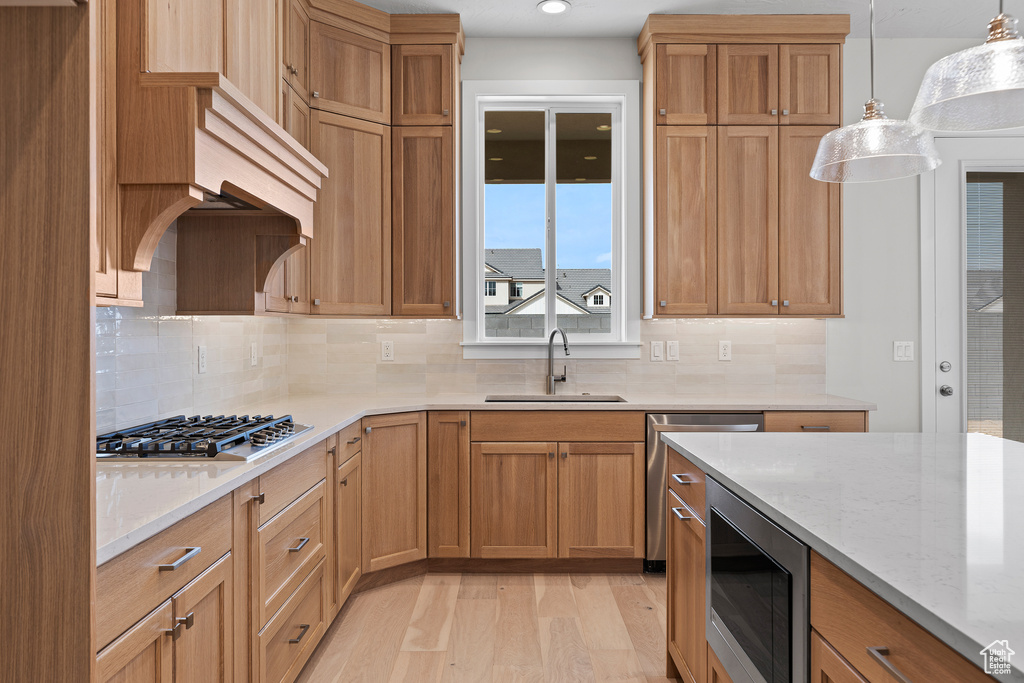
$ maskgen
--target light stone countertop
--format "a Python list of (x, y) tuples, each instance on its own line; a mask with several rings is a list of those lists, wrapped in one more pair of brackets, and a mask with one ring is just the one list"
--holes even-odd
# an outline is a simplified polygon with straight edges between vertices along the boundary
[[(1010, 648), (1024, 651), (1024, 444), (977, 434), (722, 434), (662, 434), (662, 439), (727, 488), (869, 588), (976, 665), (982, 666), (981, 650), (996, 640), (1008, 640)], [(1023, 654), (1012, 660), (1013, 672), (999, 680), (1024, 681)]]
[(294, 395), (239, 408), (237, 414), (291, 414), (297, 422), (316, 427), (264, 457), (247, 462), (219, 462), (97, 463), (97, 565), (102, 564), (149, 538), (292, 457), (306, 448), (367, 415), (424, 410), (633, 410), (653, 412), (700, 411), (823, 410), (875, 410), (875, 404), (830, 395), (745, 397), (741, 396), (676, 396), (623, 394), (626, 403), (484, 403), (484, 394), (423, 395), (417, 396), (340, 395)]

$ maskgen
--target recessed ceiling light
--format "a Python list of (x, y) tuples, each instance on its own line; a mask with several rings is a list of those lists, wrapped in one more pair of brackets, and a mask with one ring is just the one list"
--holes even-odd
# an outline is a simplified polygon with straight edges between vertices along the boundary
[(561, 14), (567, 12), (571, 7), (570, 3), (565, 0), (543, 0), (537, 5), (537, 9), (542, 12), (548, 14)]
[(596, 127), (596, 130), (601, 131), (610, 131), (612, 126), (607, 124), (603, 124)]
[(488, 159), (495, 162), (499, 161), (503, 161), (503, 158), (501, 157), (492, 157)]
[(597, 158), (597, 156), (584, 156), (584, 159), (587, 160), (596, 160)]
[(492, 129), (487, 129), (486, 133), (493, 134), (497, 134), (502, 132), (502, 129), (496, 128), (490, 128)]

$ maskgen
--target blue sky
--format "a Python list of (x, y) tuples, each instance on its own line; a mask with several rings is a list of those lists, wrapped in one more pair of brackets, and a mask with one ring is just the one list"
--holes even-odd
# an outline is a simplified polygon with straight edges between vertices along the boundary
[[(611, 184), (590, 184), (560, 184), (556, 186), (557, 268), (610, 268), (611, 236)], [(544, 184), (486, 184), (485, 189), (485, 248), (544, 248)]]

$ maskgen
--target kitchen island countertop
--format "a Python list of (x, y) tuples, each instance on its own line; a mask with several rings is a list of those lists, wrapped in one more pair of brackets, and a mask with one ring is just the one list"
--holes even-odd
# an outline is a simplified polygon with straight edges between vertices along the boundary
[[(721, 434), (662, 434), (662, 439), (702, 470), (971, 661), (981, 667), (981, 650), (996, 640), (1008, 640), (1010, 648), (1024, 648), (1024, 478), (1024, 444), (979, 434)], [(1017, 659), (1011, 676), (1000, 678), (1024, 681), (1024, 670)]]

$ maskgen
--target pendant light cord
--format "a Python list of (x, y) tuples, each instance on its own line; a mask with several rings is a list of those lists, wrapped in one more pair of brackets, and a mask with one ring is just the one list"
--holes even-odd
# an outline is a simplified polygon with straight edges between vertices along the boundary
[(875, 56), (874, 15), (874, 0), (870, 0), (869, 7), (870, 55), (870, 77), (871, 99), (875, 100)]

